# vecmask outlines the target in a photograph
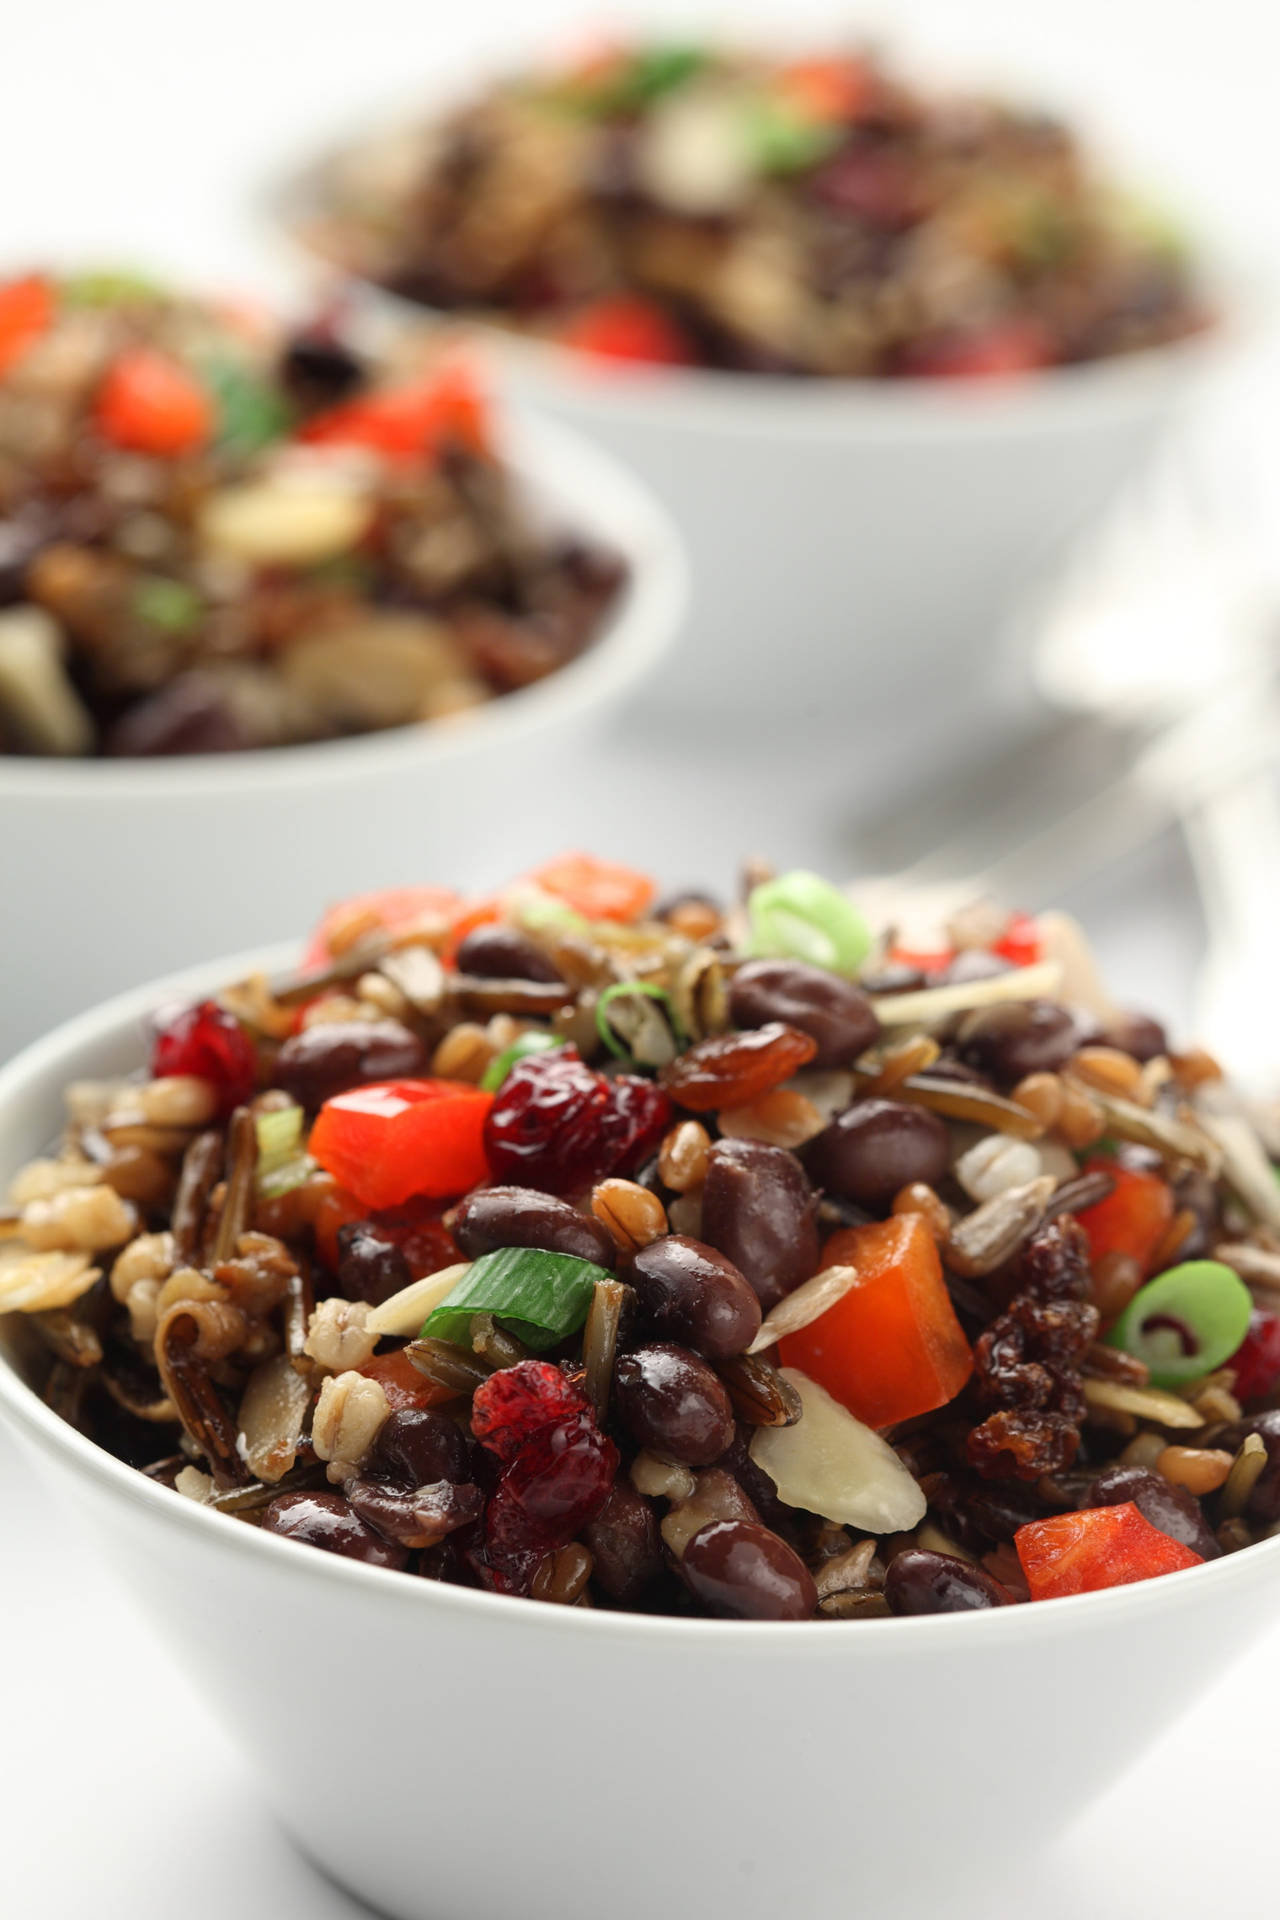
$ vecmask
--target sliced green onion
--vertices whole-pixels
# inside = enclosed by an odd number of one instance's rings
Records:
[[[153,626],[174,634],[188,633],[200,624],[204,609],[200,595],[186,583],[160,576],[149,576],[140,581],[134,592],[134,612]]]
[[[61,283],[60,293],[65,304],[82,307],[103,307],[153,301],[161,297],[162,289],[158,283],[141,274],[122,270],[99,270],[73,275]]]
[[[841,891],[814,873],[798,869],[753,888],[746,903],[750,925],[749,951],[757,957],[793,958],[845,975],[854,975],[871,950],[872,935],[861,912]]]
[[[590,931],[590,923],[566,903],[537,889],[513,898],[508,905],[511,916],[520,927],[529,932],[544,932],[587,935]]]
[[[258,1194],[265,1199],[277,1198],[303,1184],[318,1170],[318,1165],[309,1154],[300,1152],[258,1168],[256,1182]]]
[[[583,1326],[597,1282],[611,1277],[607,1271],[588,1261],[533,1248],[503,1248],[479,1257],[441,1303],[430,1313],[422,1329],[422,1337],[442,1339],[466,1346],[472,1317],[487,1312],[536,1352],[553,1347]]]
[[[543,1030],[531,1029],[521,1035],[508,1047],[491,1061],[480,1082],[481,1090],[494,1093],[499,1089],[515,1064],[520,1060],[530,1055],[558,1049],[564,1045],[563,1040]]]
[[[293,1153],[301,1142],[304,1117],[302,1106],[293,1104],[257,1114],[255,1118],[255,1131],[260,1162],[283,1158]]]
[[[1231,1268],[1214,1260],[1186,1262],[1163,1273],[1141,1288],[1108,1335],[1106,1341],[1148,1364],[1153,1386],[1175,1388],[1223,1365],[1240,1347],[1248,1328],[1253,1301],[1244,1283]]]
[[[214,395],[219,410],[218,448],[236,455],[249,455],[283,437],[293,422],[293,408],[278,389],[234,360],[210,356],[202,361],[200,371]]]
[[[636,980],[625,980],[614,983],[599,995],[595,1012],[595,1023],[602,1042],[618,1058],[630,1064],[637,1064],[636,1057],[614,1031],[608,1017],[608,1008],[614,1001],[628,996],[639,995],[658,1001],[662,1006],[678,1046],[683,1048],[687,1038],[670,993],[664,988],[652,982]]]
[[[747,129],[752,157],[761,171],[771,174],[788,174],[802,171],[814,165],[835,150],[843,136],[843,128],[811,118],[784,100],[764,99],[752,107],[748,118]]]

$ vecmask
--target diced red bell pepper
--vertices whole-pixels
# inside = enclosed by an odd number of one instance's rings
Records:
[[[414,1196],[446,1199],[460,1195],[489,1177],[482,1132],[494,1096],[468,1084],[438,1079],[390,1081],[351,1089],[324,1103],[308,1141],[310,1154],[369,1209],[396,1207]]]
[[[1085,1163],[1084,1172],[1104,1172],[1116,1182],[1110,1195],[1078,1216],[1089,1242],[1093,1262],[1115,1252],[1134,1259],[1145,1275],[1174,1218],[1175,1204],[1172,1190],[1164,1179],[1153,1173],[1125,1168],[1107,1157],[1094,1156]]]
[[[1133,1583],[1201,1564],[1203,1558],[1148,1522],[1133,1502],[1067,1513],[1023,1525],[1014,1535],[1014,1543],[1033,1602]]]
[[[386,1355],[373,1358],[356,1370],[382,1386],[392,1413],[411,1408],[428,1408],[446,1403],[456,1397],[455,1391],[430,1380],[416,1369],[405,1356],[402,1349]]]
[[[782,1364],[800,1369],[869,1426],[884,1427],[943,1406],[959,1393],[973,1370],[973,1354],[947,1293],[937,1248],[921,1215],[903,1214],[887,1220],[836,1232],[824,1249],[824,1266],[855,1266],[860,1279],[816,1321],[779,1341]]]
[[[656,889],[653,879],[640,871],[584,853],[569,853],[547,862],[532,873],[529,878],[544,891],[563,901],[575,911],[592,920],[632,921],[640,918],[653,901]]]
[[[119,448],[169,459],[196,450],[209,440],[215,427],[215,409],[211,396],[195,377],[173,357],[149,347],[134,347],[120,354],[107,372],[97,393],[95,419],[101,434]]]
[[[956,949],[950,948],[920,950],[897,946],[887,949],[886,960],[892,964],[907,967],[926,975],[943,973],[956,959]]]
[[[555,337],[563,346],[602,357],[655,364],[688,365],[695,358],[681,330],[659,305],[638,295],[620,295],[599,300],[579,312],[562,326]]]
[[[864,111],[874,97],[875,81],[868,64],[854,57],[803,59],[784,66],[778,74],[778,86],[786,100],[815,121],[836,123],[853,121]]]
[[[371,931],[380,930],[394,933],[421,921],[437,918],[451,923],[464,904],[461,896],[450,888],[431,886],[407,886],[379,890],[347,898],[327,910],[311,937],[301,963],[304,969],[324,966],[333,955],[332,938],[358,923],[367,925]]]
[[[1238,1399],[1247,1403],[1271,1394],[1280,1382],[1280,1315],[1256,1306],[1251,1313],[1247,1334],[1240,1347],[1227,1363],[1235,1373],[1234,1391]]]
[[[991,950],[1015,967],[1024,967],[1036,964],[1042,957],[1043,945],[1037,920],[1033,917],[1020,911],[1011,915],[1000,937],[993,945]]]
[[[364,394],[313,417],[300,431],[299,439],[311,445],[364,447],[394,461],[435,460],[448,444],[455,444],[484,459],[493,449],[487,402],[470,368],[462,362],[452,362],[425,377]]]
[[[55,313],[56,301],[53,285],[44,276],[32,275],[0,286],[0,377],[4,376],[51,326]]]

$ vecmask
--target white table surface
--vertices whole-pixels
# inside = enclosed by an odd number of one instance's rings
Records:
[[[279,271],[244,213],[254,183],[307,139],[428,70],[582,14],[560,0],[475,0],[463,23],[437,0],[367,0],[358,10],[313,0],[227,0],[212,14],[141,0],[15,0],[6,21],[4,110],[0,117],[0,253],[16,259],[87,250],[248,280]],[[79,1541],[74,1523],[46,1506],[6,1436],[0,1433],[0,1809],[0,1914],[18,1920],[226,1920],[226,1915],[346,1917],[358,1911],[294,1855],[256,1799],[232,1746]],[[1163,177],[1254,264],[1280,261],[1272,97],[1280,35],[1262,0],[1220,0],[1211,17],[1185,0],[1081,0],[1062,10],[998,0],[888,0],[858,15],[893,19],[988,68],[1039,72],[1048,92],[1093,111],[1152,177]],[[1186,1920],[1220,1912],[1248,1920],[1274,1910],[1275,1724],[1280,1682],[1280,1630],[1157,1748],[1149,1762],[1038,1863],[1017,1907],[1041,1920]],[[820,780],[771,781],[766,814],[757,773],[719,752],[694,760],[632,725],[581,769],[600,776],[598,842],[650,860],[676,880],[727,876],[744,846],[831,870],[848,866],[849,841],[834,825]],[[1070,903],[1088,916],[1119,992],[1186,1015],[1203,932],[1185,858],[1173,837],[1087,886]],[[517,826],[495,874],[548,845],[579,838],[566,798],[553,796]],[[959,1890],[950,1920],[994,1920],[983,1891]],[[846,21],[852,9],[791,1],[789,20]],[[767,18],[768,6],[721,0],[696,14]],[[1009,1729],[1013,1764],[1024,1765],[1043,1729]],[[687,6],[611,9],[686,17]],[[993,1783],[992,1847],[999,1846],[999,1783]],[[1245,409],[1265,418],[1277,388]]]

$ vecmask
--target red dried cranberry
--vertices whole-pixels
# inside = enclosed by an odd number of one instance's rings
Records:
[[[531,1359],[494,1373],[476,1389],[472,1404],[471,1426],[476,1439],[508,1465],[528,1442],[549,1426],[575,1418],[589,1407],[585,1396],[575,1382],[552,1363]]]
[[[254,1046],[237,1019],[215,1001],[208,1000],[157,1017],[151,1057],[152,1077],[179,1075],[201,1078],[216,1088],[220,1113],[224,1116],[251,1097],[257,1082],[257,1061]]]
[[[1245,1339],[1229,1363],[1235,1373],[1235,1392],[1238,1399],[1246,1403],[1262,1398],[1273,1392],[1280,1381],[1280,1315],[1256,1306],[1251,1314]]]
[[[597,1427],[589,1409],[536,1431],[517,1452],[489,1502],[486,1514],[484,1561],[477,1563],[477,1572],[499,1591],[525,1594],[544,1554],[569,1543],[605,1504],[618,1469],[619,1455],[615,1446]]]
[[[494,1177],[558,1194],[577,1192],[610,1173],[630,1168],[658,1143],[668,1124],[671,1110],[666,1095],[649,1081],[626,1075],[612,1081],[585,1065],[573,1047],[563,1047],[554,1052],[528,1056],[514,1065],[493,1103],[485,1127],[485,1149]]]

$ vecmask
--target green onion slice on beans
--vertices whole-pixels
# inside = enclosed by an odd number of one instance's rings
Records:
[[[423,1336],[466,1345],[472,1316],[487,1312],[535,1352],[554,1347],[583,1326],[597,1282],[611,1277],[603,1268],[578,1258],[530,1248],[505,1248],[480,1256],[442,1302],[431,1312],[422,1329]]]
[[[671,995],[667,990],[652,982],[636,980],[614,982],[601,993],[596,1005],[595,1020],[598,1033],[605,1046],[618,1058],[630,1064],[645,1064],[623,1041],[614,1029],[608,1015],[610,1005],[621,998],[643,996],[660,1003],[679,1047],[686,1045],[686,1037]]]
[[[814,873],[798,869],[753,888],[746,902],[750,926],[749,950],[756,956],[797,959],[846,976],[855,974],[871,950],[872,935],[859,909],[838,889]]]
[[[1252,1307],[1251,1294],[1236,1273],[1221,1262],[1203,1260],[1184,1263],[1163,1273],[1140,1289],[1107,1337],[1108,1343],[1137,1357],[1149,1366],[1153,1385],[1174,1388],[1220,1367],[1236,1352],[1246,1335]]]
[[[303,1183],[315,1169],[315,1163],[303,1149],[304,1112],[299,1105],[290,1105],[257,1114],[254,1121],[258,1152],[256,1183],[259,1194],[265,1198],[275,1198]]]
[[[550,1033],[537,1029],[531,1029],[521,1035],[491,1061],[480,1082],[482,1091],[497,1092],[515,1064],[528,1055],[559,1049],[565,1042]]]

